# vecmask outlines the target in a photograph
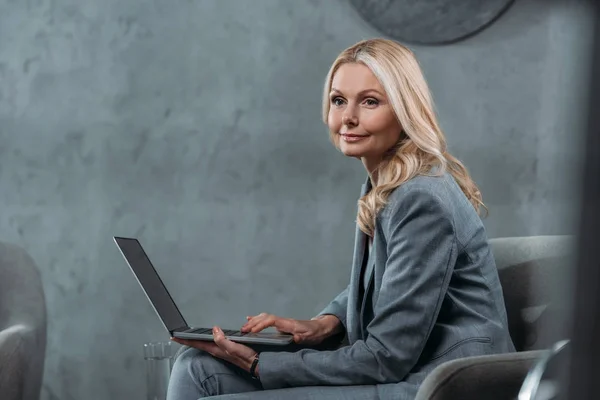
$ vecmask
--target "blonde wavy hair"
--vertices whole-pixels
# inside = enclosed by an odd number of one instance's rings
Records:
[[[370,236],[374,236],[375,222],[379,211],[384,207],[391,192],[405,182],[418,175],[431,175],[430,171],[434,167],[438,167],[435,175],[440,175],[447,171],[452,175],[469,201],[478,213],[485,207],[480,191],[461,162],[447,151],[447,143],[436,117],[430,91],[419,65],[412,51],[403,45],[391,40],[378,38],[361,41],[343,51],[336,59],[328,72],[324,87],[322,112],[323,122],[327,124],[330,107],[330,94],[333,77],[340,66],[347,63],[361,63],[367,66],[377,78],[383,87],[402,129],[400,141],[385,155],[384,160],[377,169],[377,182],[373,182],[372,190],[358,201],[358,209],[357,222],[361,230]],[[336,132],[330,132],[330,139],[339,150],[339,138]]]

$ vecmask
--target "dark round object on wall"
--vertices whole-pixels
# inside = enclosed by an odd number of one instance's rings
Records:
[[[384,34],[399,41],[408,43],[429,45],[453,43],[471,36],[484,29],[500,17],[510,6],[515,0],[348,0],[365,20]]]

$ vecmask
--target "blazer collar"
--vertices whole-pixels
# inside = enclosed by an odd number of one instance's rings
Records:
[[[372,184],[369,176],[367,175],[365,182],[362,186],[361,194],[361,198],[363,196],[372,189]]]

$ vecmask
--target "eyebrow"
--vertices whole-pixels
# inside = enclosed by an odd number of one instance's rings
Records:
[[[359,96],[372,92],[379,94],[381,96],[385,97],[385,95],[377,90],[375,89],[367,89],[359,92],[358,95]],[[342,94],[342,93],[339,89],[332,87],[331,89],[331,93],[337,93]]]

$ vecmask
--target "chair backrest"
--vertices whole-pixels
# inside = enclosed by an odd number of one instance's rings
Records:
[[[39,271],[31,257],[20,247],[0,242],[0,392],[2,400],[30,400],[39,399],[43,373],[46,345],[46,303]]]
[[[574,236],[532,236],[530,237],[512,237],[491,239],[490,242],[498,270],[504,294],[510,333],[517,350],[520,351],[544,348],[559,339],[541,331],[541,326],[547,326],[549,321],[556,316],[553,300],[560,298],[567,288],[570,275],[570,269],[574,260]]]

